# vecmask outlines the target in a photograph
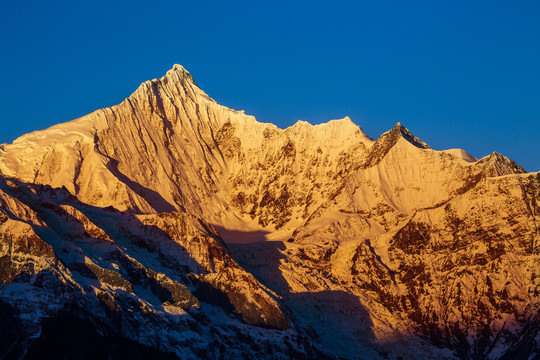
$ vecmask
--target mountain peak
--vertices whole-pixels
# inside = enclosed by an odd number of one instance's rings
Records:
[[[492,152],[491,154],[481,159],[480,158],[480,163],[485,165],[485,173],[487,177],[493,177],[514,174],[526,173],[525,169],[524,169],[512,160],[505,156],[497,152]]]
[[[415,136],[405,127],[398,121],[395,126],[387,134],[392,138],[396,138],[400,136],[402,137],[413,145],[419,148],[431,149],[430,146]]]
[[[178,75],[181,78],[186,78],[186,77],[191,80],[193,80],[193,78],[189,71],[185,69],[182,65],[176,64],[174,64],[172,68],[168,70],[165,76],[165,77],[169,77],[174,74]]]
[[[353,127],[358,127],[350,118],[349,116],[345,116],[344,118],[332,120],[328,123],[338,124],[341,126],[346,127],[355,126]]]
[[[152,102],[154,101],[149,99],[161,99],[157,102],[160,103],[165,99],[170,98],[166,101],[171,101],[173,97],[184,98],[189,98],[193,99],[199,96],[210,101],[210,97],[202,91],[195,81],[190,73],[182,66],[178,64],[174,64],[172,68],[166,72],[164,76],[160,78],[156,78],[143,82],[132,94],[127,100],[132,100],[136,98],[149,100]]]
[[[178,64],[174,64],[170,71],[187,72],[188,72],[182,65]]]
[[[399,122],[390,130],[384,133],[379,137],[373,145],[370,155],[365,163],[365,167],[370,167],[379,163],[386,155],[402,138],[414,146],[421,149],[431,149],[428,145],[415,136]]]
[[[192,83],[196,85],[192,75],[181,65],[177,64],[174,64],[172,68],[168,70],[164,77],[161,78],[160,81],[167,80],[174,82],[179,82],[181,83],[187,80],[187,81]]]

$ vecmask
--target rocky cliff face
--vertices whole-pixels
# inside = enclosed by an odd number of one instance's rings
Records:
[[[120,104],[45,130],[32,133],[0,148],[0,311],[6,314],[6,342],[0,346],[0,357],[21,358],[52,350],[57,324],[95,331],[81,336],[101,342],[106,356],[121,356],[137,345],[142,353],[184,358],[325,358],[403,358],[428,357],[470,359],[525,358],[539,356],[540,234],[540,174],[527,174],[512,161],[497,153],[479,160],[460,150],[435,151],[399,123],[374,142],[348,118],[314,126],[302,121],[284,130],[218,104],[200,89],[186,70],[177,65],[162,78],[146,82]],[[68,347],[54,356],[76,356],[77,349]]]

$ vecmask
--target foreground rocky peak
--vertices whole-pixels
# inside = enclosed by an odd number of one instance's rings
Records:
[[[139,343],[144,351],[164,351],[182,358],[214,358],[204,349],[215,348],[215,356],[259,358],[272,353],[277,358],[342,358],[435,357],[450,359],[512,358],[538,356],[540,215],[540,174],[528,174],[512,160],[496,153],[478,160],[461,149],[435,151],[399,123],[374,141],[347,117],[314,126],[303,120],[284,130],[220,105],[203,92],[184,68],[176,64],[164,77],[145,82],[119,105],[95,111],[81,118],[26,135],[0,148],[0,312],[17,331],[4,331],[8,345],[0,347],[0,357],[41,353],[57,321],[75,329],[94,328],[95,332],[78,334],[106,342],[106,349],[123,349],[117,338]]]

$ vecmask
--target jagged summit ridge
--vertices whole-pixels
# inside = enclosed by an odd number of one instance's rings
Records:
[[[10,145],[4,145],[0,157],[0,170],[2,174],[30,183],[36,182],[66,188],[80,199],[97,206],[113,206],[119,209],[145,213],[178,210],[188,207],[218,223],[229,221],[242,223],[250,218],[261,224],[282,227],[294,217],[286,211],[281,220],[261,212],[261,204],[283,203],[272,211],[301,202],[305,192],[292,191],[298,197],[290,198],[292,188],[322,187],[325,182],[332,190],[327,193],[315,193],[312,202],[302,210],[301,219],[344,186],[343,182],[355,170],[373,167],[389,156],[411,159],[406,143],[420,150],[431,151],[429,147],[399,123],[374,142],[348,117],[317,125],[301,121],[286,129],[280,129],[272,124],[260,123],[253,117],[217,104],[197,86],[189,73],[179,65],[175,65],[164,77],[145,82],[121,104],[96,111],[82,118],[22,137]],[[244,177],[261,177],[261,171],[275,180],[276,189],[269,192],[265,179],[259,186],[245,185]],[[503,165],[490,165],[498,175],[514,172],[515,167]],[[241,208],[240,215],[225,211],[231,200]],[[428,152],[419,155],[412,162],[421,162]],[[283,167],[279,174],[271,174],[276,167]],[[474,159],[463,154],[459,159]],[[301,212],[297,205],[295,212]]]
[[[260,123],[253,117],[217,104],[196,85],[191,75],[181,65],[175,65],[164,77],[145,82],[129,97],[119,105],[99,110],[81,118],[21,137],[10,145],[4,145],[0,153],[0,172],[6,176],[17,178],[25,182],[48,184],[54,187],[64,187],[81,199],[97,206],[114,206],[121,210],[131,209],[137,212],[157,212],[183,209],[187,206],[195,208],[201,216],[207,207],[217,210],[209,217],[220,223],[231,214],[225,211],[231,198],[241,199],[243,218],[249,205],[251,214],[258,214],[260,205],[272,197],[275,201],[286,194],[282,189],[271,194],[261,188],[250,187],[237,191],[244,186],[236,183],[248,173],[254,176],[262,170],[271,171],[271,164],[282,163],[285,170],[303,174],[300,179],[289,178],[295,185],[303,187],[318,186],[327,179],[340,182],[353,170],[375,166],[391,154],[412,154],[413,150],[407,150],[407,143],[420,150],[431,151],[429,147],[399,123],[374,142],[348,117],[315,126],[301,120],[287,129],[280,129],[272,124]],[[503,158],[496,158],[490,167],[498,170],[491,173],[501,175],[518,171],[517,167],[507,165]],[[465,153],[458,156],[458,160],[474,165],[475,159]],[[324,196],[313,202],[310,206],[321,206]],[[430,152],[426,152],[413,161],[421,161]],[[288,169],[287,161],[294,162],[294,168]],[[208,194],[230,194],[225,197]],[[314,173],[311,164],[318,164]]]
[[[139,87],[128,99],[134,97],[141,96],[145,93],[152,94],[156,96],[160,96],[158,89],[163,89],[161,94],[167,94],[168,97],[183,96],[195,96],[195,94],[201,95],[206,99],[211,100],[199,87],[190,73],[182,66],[176,63],[163,77],[150,80],[143,82]]]
[[[421,140],[415,136],[406,128],[399,122],[398,122],[391,131],[399,132],[403,138],[407,140],[412,144],[418,147],[426,149],[431,149],[428,145]]]

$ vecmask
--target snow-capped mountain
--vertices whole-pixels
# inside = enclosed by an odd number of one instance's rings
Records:
[[[302,121],[286,129],[259,122],[253,117],[220,105],[203,92],[184,68],[176,64],[164,77],[145,82],[121,104],[96,111],[84,117],[22,136],[11,144],[0,144],[0,333],[0,358],[12,359],[52,357],[83,358],[120,357],[202,359],[298,359],[340,358],[349,359],[524,359],[540,357],[540,230],[540,173],[527,173],[515,162],[497,153],[478,160],[460,149],[435,151],[399,123],[374,141],[347,117],[316,126]]]

